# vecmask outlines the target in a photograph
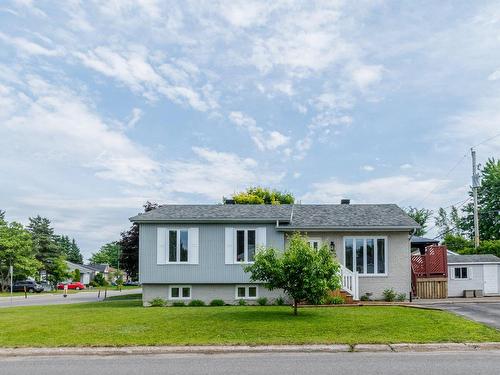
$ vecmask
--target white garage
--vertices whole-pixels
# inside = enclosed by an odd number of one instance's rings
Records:
[[[500,258],[490,254],[461,255],[449,252],[448,255],[448,297],[464,297],[467,290],[469,295],[475,292],[476,296],[486,295],[484,296],[500,295]]]

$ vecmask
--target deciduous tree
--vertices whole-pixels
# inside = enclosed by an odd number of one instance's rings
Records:
[[[121,248],[120,268],[125,270],[128,275],[133,279],[137,278],[138,274],[138,265],[139,243],[139,226],[134,223],[129,230],[121,233],[121,239],[117,242]],[[150,211],[158,207],[160,205],[148,201],[144,206],[144,212]]]
[[[414,234],[417,236],[422,236],[426,234],[427,230],[427,224],[432,214],[432,211],[424,208],[419,209],[411,206],[405,209],[406,213],[416,221],[421,227],[422,228],[417,229]]]
[[[15,222],[9,223],[3,220],[0,223],[0,288],[5,291],[10,282],[9,267],[13,265],[15,278],[18,279],[29,277],[34,277],[41,266],[40,262],[34,258],[34,254],[31,235],[21,224]]]
[[[294,204],[295,199],[292,193],[288,192],[281,192],[277,190],[272,190],[267,188],[259,187],[249,187],[246,191],[237,193],[233,195],[232,199],[238,204]]]
[[[317,304],[327,295],[328,291],[340,288],[340,265],[332,256],[327,245],[323,245],[318,249],[313,249],[309,244],[306,237],[296,233],[290,237],[288,246],[284,252],[273,248],[260,249],[255,258],[255,262],[245,268],[245,272],[251,273],[250,279],[255,282],[263,282],[268,289],[281,289],[293,299],[294,314],[297,315],[297,306],[299,302],[306,300]]]

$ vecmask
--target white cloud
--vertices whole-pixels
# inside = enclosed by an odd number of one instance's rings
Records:
[[[245,1],[239,0],[240,1],[235,1],[220,3],[218,7],[218,10],[225,20],[234,26],[244,28],[252,26],[264,24],[267,20],[267,15],[271,12],[273,7],[272,3],[262,3]]]
[[[137,185],[146,185],[159,166],[122,133],[112,130],[103,120],[90,109],[85,101],[69,90],[55,86],[37,77],[28,77],[26,88],[34,99],[26,97],[23,101],[17,101],[17,106],[5,112],[0,110],[0,117],[4,125],[0,128],[2,149],[17,160],[29,160],[32,155],[46,155],[63,163],[75,163],[94,171],[95,175],[104,178],[122,181]],[[14,144],[23,144],[23,154],[16,155]],[[6,96],[17,97],[16,90],[10,89]]]
[[[488,80],[492,81],[496,81],[496,80],[500,79],[500,70],[497,70],[495,71],[488,76]]]
[[[443,147],[451,147],[458,148],[464,152],[468,152],[468,148],[487,140],[489,140],[481,145],[480,151],[485,155],[497,155],[500,148],[500,137],[494,137],[499,134],[500,114],[500,95],[491,97],[485,97],[478,99],[472,108],[468,110],[460,112],[456,115],[450,118],[447,124],[440,133]]]
[[[382,77],[382,72],[383,70],[381,65],[365,65],[356,68],[352,70],[351,75],[352,79],[361,91],[367,90],[370,86],[374,84],[379,83]]]
[[[449,184],[450,181],[434,178],[426,179],[421,179],[405,176],[391,176],[389,177],[378,178],[357,182],[342,182],[337,179],[333,179],[323,182],[315,183],[311,185],[311,190],[301,198],[303,202],[320,203],[339,203],[341,198],[351,198],[353,203],[397,203],[405,201],[410,204],[418,202],[431,191],[435,191],[427,199],[424,206],[431,207],[441,202],[457,192],[450,191]],[[457,193],[456,196],[461,196]]]
[[[412,164],[406,163],[401,165],[400,164],[400,169],[404,170],[411,169],[413,167]]]
[[[133,108],[132,111],[131,115],[127,123],[127,127],[130,128],[134,128],[135,126],[140,120],[142,118],[143,112],[141,109],[137,108]]]
[[[254,142],[261,151],[268,150],[274,150],[289,143],[289,139],[290,138],[275,130],[266,132],[263,128],[257,126],[255,120],[249,116],[237,111],[234,111],[229,114],[229,120],[241,128],[247,130]]]
[[[20,37],[16,37],[10,36],[0,32],[0,40],[15,47],[16,49],[29,55],[36,55],[52,57],[61,55],[62,51],[60,50],[50,49],[42,46],[36,43]]]
[[[158,92],[174,102],[181,104],[185,103],[199,111],[204,111],[218,107],[215,99],[211,96],[210,87],[206,86],[200,89],[202,95],[188,85],[187,81],[189,76],[178,69],[174,71],[172,67],[166,64],[162,64],[156,69],[148,59],[148,50],[141,48],[118,52],[108,47],[101,46],[85,53],[81,52],[75,52],[75,56],[86,66],[109,77],[113,78],[126,85],[135,92],[141,93],[148,98],[154,97]],[[183,80],[183,84],[176,84],[178,80]],[[167,82],[171,77],[173,83]],[[162,76],[160,72],[167,75]]]
[[[284,173],[268,170],[265,166],[250,158],[243,158],[237,155],[230,153],[219,152],[205,148],[194,147],[193,150],[200,160],[192,160],[182,161],[178,160],[169,162],[165,167],[168,173],[167,183],[166,186],[170,192],[184,194],[182,193],[197,194],[217,200],[221,199],[223,195],[228,195],[252,185],[264,185],[275,184],[281,181],[284,177]]]
[[[375,168],[373,166],[369,165],[365,165],[360,168],[364,171],[370,172],[375,170]]]

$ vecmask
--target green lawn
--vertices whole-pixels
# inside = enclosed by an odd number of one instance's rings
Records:
[[[105,289],[104,287],[98,287],[94,288],[89,288],[82,290],[76,291],[78,290],[67,290],[68,294],[71,294],[83,292],[96,292],[100,289],[103,293]],[[55,294],[53,293],[59,294],[63,294],[65,290],[53,290],[53,291],[37,293],[28,293],[28,298],[30,295],[47,294]],[[122,286],[122,290],[127,290],[140,289],[140,286]],[[116,286],[110,286],[106,288],[109,291],[117,291],[120,289]],[[10,297],[10,292],[0,292],[0,297]],[[12,296],[24,296],[24,292],[14,292]]]
[[[480,324],[463,319],[446,312],[398,307],[377,306],[299,309],[299,316],[293,316],[291,308],[272,306],[265,307],[253,306],[142,308],[140,300],[122,296],[128,299],[112,299],[106,302],[57,306],[5,308],[0,309],[0,347],[47,346],[122,346],[129,345],[242,344],[381,343],[414,342],[463,342],[500,341],[500,332]]]

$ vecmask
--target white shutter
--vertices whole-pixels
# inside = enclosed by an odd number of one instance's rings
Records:
[[[190,264],[199,264],[199,228],[189,228],[188,231],[188,259]]]
[[[225,230],[225,264],[233,264],[234,262],[234,228],[230,227],[226,227]]]
[[[266,247],[266,227],[258,227],[256,231],[256,243],[257,251],[261,249]]]
[[[167,260],[167,246],[168,240],[167,236],[168,236],[167,228],[164,228],[160,227],[158,228],[157,229],[157,264],[166,264]]]

